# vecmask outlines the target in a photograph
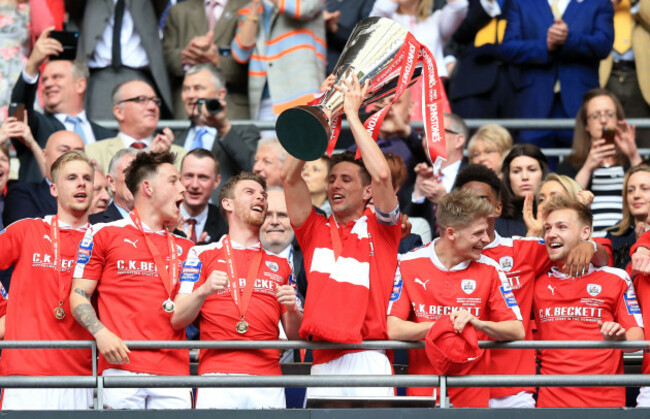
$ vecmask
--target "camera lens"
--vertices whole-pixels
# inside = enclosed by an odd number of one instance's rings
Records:
[[[208,99],[205,101],[205,105],[208,112],[212,114],[216,114],[222,110],[221,102],[217,99]]]

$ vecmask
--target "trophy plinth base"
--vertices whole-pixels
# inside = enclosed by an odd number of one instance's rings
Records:
[[[329,124],[325,115],[319,106],[313,106],[305,105],[291,108],[286,110],[280,114],[276,122],[276,131],[279,140],[288,153],[297,158],[304,161],[313,161],[323,156],[327,148],[330,135]]]

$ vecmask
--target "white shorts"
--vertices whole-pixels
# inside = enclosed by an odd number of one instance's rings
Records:
[[[516,394],[498,398],[490,398],[489,403],[490,408],[536,408],[536,403],[533,397],[533,393],[522,391]]]
[[[144,409],[160,410],[165,409],[191,409],[192,405],[191,400],[191,388],[106,388],[103,390],[104,404],[107,408],[112,409],[145,410]],[[105,376],[153,376],[153,374],[140,373],[119,369],[106,369],[102,375]]]
[[[93,389],[83,388],[34,388],[30,389],[18,388],[8,388],[3,390],[2,395],[2,410],[90,410],[93,406]]]
[[[356,352],[344,354],[340,357],[325,363],[312,365],[311,370],[311,375],[393,375],[392,367],[384,351],[378,350],[370,350],[366,351]],[[394,396],[395,392],[393,387],[315,387],[307,389],[307,398],[322,397],[387,397]]]
[[[196,409],[286,409],[286,401],[284,388],[199,388],[197,392]],[[246,374],[238,374],[208,373],[201,376],[249,376]]]
[[[650,407],[650,387],[641,387],[640,390],[639,394],[637,398],[637,407]]]

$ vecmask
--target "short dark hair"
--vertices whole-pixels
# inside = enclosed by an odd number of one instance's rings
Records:
[[[210,151],[206,149],[202,148],[197,148],[188,152],[183,158],[181,164],[181,172],[186,158],[191,155],[198,159],[205,158],[209,158],[214,162],[215,166],[215,176],[219,176],[220,165],[214,154]]]
[[[345,151],[345,152],[333,155],[329,160],[329,172],[331,172],[332,168],[336,165],[343,162],[348,162],[357,165],[360,169],[360,174],[362,185],[366,186],[371,183],[371,179],[370,175],[365,166],[362,158],[356,159],[355,158],[356,153],[352,151]]]
[[[457,174],[453,188],[454,189],[459,189],[466,184],[472,182],[481,182],[489,185],[498,201],[501,202],[502,186],[501,181],[493,170],[480,164],[469,164]]]
[[[138,153],[133,161],[126,170],[125,183],[130,192],[135,196],[142,181],[151,175],[157,172],[159,166],[166,163],[173,165],[176,158],[176,154],[168,151],[167,151],[157,153],[151,152],[144,152]]]
[[[219,193],[219,203],[220,211],[225,220],[227,218],[227,214],[223,207],[220,203],[225,199],[230,199],[234,198],[234,190],[237,184],[241,181],[247,180],[251,180],[256,182],[260,184],[265,191],[266,189],[266,183],[264,179],[258,175],[248,172],[242,172],[228,179],[221,189]]]

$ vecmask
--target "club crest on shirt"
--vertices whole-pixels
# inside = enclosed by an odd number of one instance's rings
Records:
[[[180,257],[183,253],[183,249],[182,246],[181,246],[177,244],[176,247],[178,257],[179,255]]]
[[[594,296],[594,297],[598,295],[602,290],[602,289],[601,285],[595,284],[588,284],[586,289],[589,295]]]
[[[276,262],[270,261],[265,261],[266,266],[274,272],[276,272],[279,270],[279,266]]]
[[[463,279],[461,282],[461,288],[466,294],[470,294],[473,293],[476,288],[476,281],[471,279]]]
[[[506,256],[499,259],[499,263],[502,269],[507,272],[511,270],[513,266],[513,258],[510,256]]]

